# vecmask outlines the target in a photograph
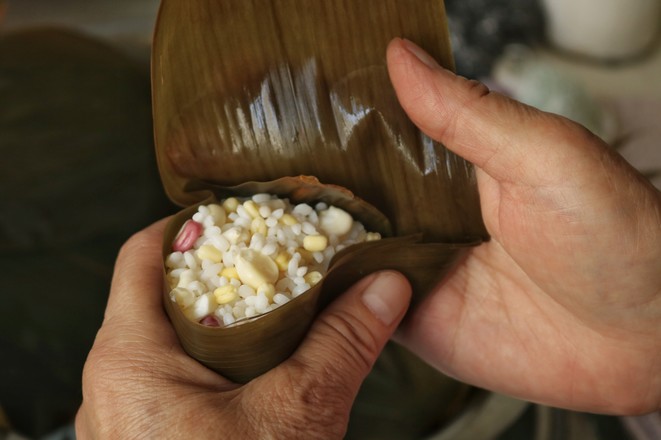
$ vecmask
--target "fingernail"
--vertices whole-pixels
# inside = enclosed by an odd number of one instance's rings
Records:
[[[406,50],[412,54],[422,62],[429,67],[433,69],[437,69],[441,68],[437,61],[425,51],[417,45],[409,40],[403,38],[403,44]]]
[[[405,285],[401,282],[395,274],[386,272],[378,274],[372,282],[363,293],[362,300],[364,304],[384,325],[389,326],[404,312],[409,303],[410,296]]]

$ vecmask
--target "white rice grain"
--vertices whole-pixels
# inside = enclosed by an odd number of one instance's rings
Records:
[[[305,279],[301,276],[296,276],[298,277],[294,277],[293,280],[294,284],[297,286],[305,284]]]
[[[259,213],[261,217],[265,219],[269,218],[271,214],[271,210],[268,206],[264,205],[259,208]]]
[[[293,210],[293,213],[304,217],[309,215],[313,210],[313,209],[310,205],[303,203],[295,206]]]
[[[277,250],[277,247],[275,243],[267,243],[261,250],[261,251],[264,255],[271,256],[275,254]]]
[[[302,225],[302,232],[307,235],[317,235],[318,233],[315,227],[315,226],[308,222],[304,222]]]
[[[269,194],[264,193],[260,193],[252,196],[252,200],[256,203],[258,204],[262,204],[268,202],[273,197]]]
[[[263,294],[261,294],[255,297],[255,301],[254,306],[257,312],[261,313],[265,312],[269,305],[269,299]]]
[[[229,326],[235,323],[236,320],[235,319],[232,313],[227,313],[223,315],[223,323],[225,326]]]
[[[329,209],[326,203],[318,203],[313,207],[305,202],[294,206],[285,200],[266,194],[256,194],[251,198],[254,205],[239,205],[235,212],[226,213],[220,205],[201,205],[192,219],[203,224],[203,231],[191,250],[184,253],[174,252],[166,257],[165,262],[170,286],[189,289],[198,299],[191,307],[181,306],[189,319],[198,320],[210,315],[216,316],[221,325],[230,326],[241,320],[271,311],[309,290],[311,286],[305,278],[311,271],[324,273],[335,252],[352,244],[366,240],[365,228],[355,221],[350,231],[342,240],[333,234],[328,235],[329,246],[323,251],[307,253],[305,261],[301,254],[305,236],[318,235],[319,212]],[[223,270],[234,268],[239,251],[250,248],[276,261],[278,265],[286,264],[285,270],[281,271],[274,285],[264,285],[257,289],[243,283],[237,278],[219,275]],[[235,286],[239,298],[225,305],[218,305],[213,293],[218,287]],[[212,246],[222,254],[221,263],[215,260],[212,252],[203,252],[209,259],[200,259],[196,252],[203,246]],[[260,229],[252,224],[254,220],[250,213],[262,219],[266,229],[259,233],[250,233]],[[297,219],[297,223],[289,226],[280,221],[287,211]]]
[[[265,223],[268,229],[269,228],[274,228],[278,223],[278,219],[277,219],[273,216],[269,216],[271,217],[266,218]]]
[[[239,296],[245,299],[246,298],[256,295],[255,291],[251,286],[247,285],[243,285],[238,288],[238,292]]]
[[[252,221],[252,217],[243,206],[244,205],[239,205],[236,211],[239,217],[235,221],[235,223],[241,218],[251,221]]]
[[[183,254],[187,266],[191,269],[197,269],[198,267],[198,262],[195,256],[192,251],[187,251]]]
[[[300,295],[306,291],[310,289],[310,285],[306,283],[298,285],[292,290],[292,297],[296,297]]]

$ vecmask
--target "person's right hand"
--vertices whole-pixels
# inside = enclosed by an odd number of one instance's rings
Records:
[[[483,215],[492,240],[475,249],[408,319],[398,339],[445,373],[470,383],[532,401],[586,411],[627,414],[643,413],[661,409],[661,194],[597,137],[566,119],[527,107],[445,70],[419,48],[404,40],[393,40],[388,49],[388,68],[402,107],[423,132],[476,165]]]

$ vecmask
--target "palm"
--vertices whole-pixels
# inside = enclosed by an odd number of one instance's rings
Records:
[[[558,202],[561,191],[499,183],[480,170],[479,179],[485,221],[492,235],[491,241],[475,249],[414,315],[406,331],[413,346],[423,356],[449,374],[475,384],[532,400],[564,406],[608,412],[617,411],[635,412],[640,399],[658,378],[661,363],[657,361],[655,370],[639,369],[653,348],[653,335],[645,332],[658,331],[654,322],[643,320],[642,307],[653,292],[645,292],[643,285],[644,273],[624,279],[611,277],[627,265],[636,270],[636,262],[620,252],[620,244],[629,240],[638,240],[635,224],[627,224],[626,217],[613,219],[618,225],[612,225],[599,214],[598,207],[611,203],[616,194],[608,191],[585,195],[574,210]],[[605,258],[595,260],[595,247]],[[577,221],[593,217],[593,224]],[[649,396],[652,405],[659,396]]]

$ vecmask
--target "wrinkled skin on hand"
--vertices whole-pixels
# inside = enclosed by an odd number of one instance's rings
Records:
[[[561,117],[541,112],[489,91],[484,85],[451,74],[409,41],[393,40],[388,49],[389,72],[402,106],[421,130],[476,165],[483,215],[492,240],[475,249],[407,320],[398,340],[445,373],[469,383],[536,402],[578,410],[620,414],[640,414],[661,408],[661,194],[609,147],[585,129]]]
[[[570,121],[521,105],[443,69],[417,47],[396,39],[388,49],[388,69],[402,106],[423,131],[476,165],[483,213],[492,240],[474,249],[407,319],[396,338],[445,373],[472,384],[541,403],[579,410],[633,415],[661,408],[661,194],[595,136]],[[286,362],[244,386],[233,384],[185,355],[162,309],[160,247],[164,222],[135,235],[120,252],[105,318],[83,372],[83,403],[76,419],[78,438],[341,438],[346,430],[349,410],[359,387],[385,343],[399,323],[410,300],[410,287],[400,274],[384,273],[366,278],[337,300],[319,317],[299,350]]]
[[[134,236],[123,247],[118,258],[104,321],[85,365],[83,376],[83,403],[75,420],[78,439],[97,438],[120,439],[141,438],[257,438],[261,439],[280,438],[342,438],[347,428],[349,412],[358,389],[385,344],[403,317],[410,300],[411,290],[403,276],[389,272],[370,275],[358,283],[326,310],[317,320],[304,342],[292,357],[276,368],[245,385],[230,382],[191,358],[183,351],[162,307],[162,271],[160,250],[165,222],[161,221]]]

